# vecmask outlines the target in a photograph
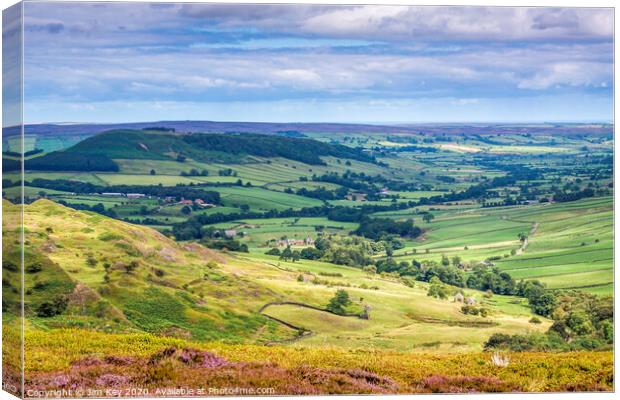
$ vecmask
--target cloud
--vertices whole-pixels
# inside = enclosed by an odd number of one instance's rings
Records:
[[[316,33],[362,37],[381,37],[387,40],[442,40],[449,39],[455,41],[484,40],[504,41],[515,40],[542,40],[570,38],[575,39],[611,38],[613,34],[613,12],[609,9],[559,9],[512,7],[430,7],[362,6],[351,10],[336,9],[309,18],[302,25],[305,30]],[[592,24],[591,20],[596,20],[598,24]]]
[[[208,102],[254,102],[263,104],[276,101],[336,102],[377,101],[376,105],[426,98],[452,99],[442,103],[458,109],[485,105],[485,99],[532,96],[597,94],[611,98],[613,91],[613,10],[585,8],[349,6],[113,3],[47,3],[29,2],[24,5],[26,13],[26,101],[42,103],[50,100],[59,104],[99,102],[155,102],[159,105]]]
[[[531,89],[538,90],[545,89],[556,86],[577,86],[606,87],[611,80],[612,66],[608,64],[585,62],[561,62],[545,66],[542,70],[536,73],[532,77],[522,80],[517,86],[522,89]]]

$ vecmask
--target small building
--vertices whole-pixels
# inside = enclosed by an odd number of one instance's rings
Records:
[[[472,305],[472,306],[476,304],[476,300],[472,297],[470,296],[465,299],[465,304],[468,305]]]
[[[464,301],[464,297],[462,293],[458,292],[454,297],[454,302],[463,303]]]
[[[314,240],[313,238],[309,237],[308,236],[305,240],[305,244],[308,245],[313,245],[315,241]]]
[[[346,196],[347,199],[353,201],[366,201],[366,195],[368,194],[361,192],[352,192],[351,194]]]
[[[187,205],[191,205],[189,206],[193,205],[193,201],[191,200],[181,200],[178,204]]]
[[[113,196],[120,197],[124,195],[122,193],[114,192],[105,192],[100,195],[107,196]]]
[[[229,238],[233,238],[237,235],[237,231],[233,229],[229,229],[231,230],[226,230],[224,231],[224,235]]]
[[[165,198],[164,196],[164,201],[168,203],[171,203],[175,201],[175,198],[172,196],[166,196]]]
[[[195,198],[194,203],[198,205],[202,205],[206,203],[201,199],[196,199]]]
[[[135,199],[140,198],[144,198],[145,196],[145,194],[139,193],[127,193],[126,197],[128,198]]]

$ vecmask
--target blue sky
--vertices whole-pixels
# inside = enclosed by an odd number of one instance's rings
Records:
[[[145,3],[25,3],[25,122],[118,122],[168,120],[187,120],[325,122],[451,122],[610,121],[613,117],[613,13],[612,9],[359,6],[151,4]]]

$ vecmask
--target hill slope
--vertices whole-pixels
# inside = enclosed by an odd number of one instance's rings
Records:
[[[311,261],[273,263],[269,257],[257,255],[224,255],[194,244],[179,244],[151,229],[114,220],[94,213],[76,211],[46,200],[40,200],[25,207],[26,235],[26,316],[32,325],[51,328],[81,326],[98,330],[124,332],[141,331],[196,340],[220,340],[257,343],[294,338],[299,332],[286,324],[278,323],[274,318],[314,334],[298,343],[314,346],[329,344],[352,348],[367,347],[389,348],[402,350],[428,346],[445,351],[480,349],[484,341],[494,332],[512,333],[545,330],[549,323],[534,325],[527,322],[532,315],[521,299],[499,295],[488,301],[477,291],[467,291],[491,310],[488,319],[461,314],[459,303],[426,297],[426,284],[417,282],[415,288],[408,287],[400,279],[369,275],[358,269]],[[320,311],[289,305],[272,306],[259,313],[266,303],[292,301],[324,309],[338,287],[347,289],[353,301],[349,312],[357,313],[367,306],[372,310],[370,320],[326,314]],[[18,266],[19,251],[12,244],[18,231],[6,231],[5,260]],[[7,270],[5,262],[5,279],[9,285],[18,286],[19,274],[14,270]],[[17,307],[15,298],[7,300],[7,308]],[[17,207],[5,202],[6,210]]]
[[[125,159],[174,160],[182,162],[187,158],[203,162],[237,162],[251,156],[264,157],[280,157],[313,165],[326,165],[321,157],[336,157],[368,162],[372,162],[373,158],[359,150],[336,144],[331,144],[305,138],[285,137],[257,134],[176,134],[168,132],[123,129],[104,132],[88,138],[65,150],[54,152],[27,161],[26,169],[37,170],[70,171],[74,170],[93,171],[118,171],[118,166],[111,160],[116,159]]]

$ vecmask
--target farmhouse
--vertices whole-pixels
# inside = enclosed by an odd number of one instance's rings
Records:
[[[279,240],[277,241],[277,245],[281,247],[291,246],[295,246],[314,245],[314,240],[310,237],[305,238],[307,239],[287,239]]]
[[[224,233],[225,236],[231,238],[235,237],[237,235],[237,231],[233,229],[229,229],[231,230],[225,230]]]
[[[366,195],[368,194],[361,192],[352,192],[352,193],[346,196],[347,201],[348,200],[355,201],[365,201],[366,199]]]

